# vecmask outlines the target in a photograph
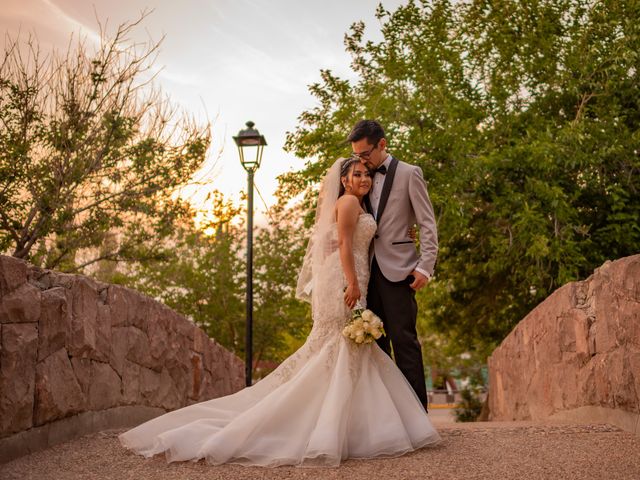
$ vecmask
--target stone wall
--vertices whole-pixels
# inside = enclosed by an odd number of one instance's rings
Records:
[[[490,383],[489,404],[491,420],[530,420],[555,419],[577,421],[599,421],[611,423],[640,435],[640,254],[603,264],[588,280],[568,284],[558,289],[524,318],[493,353],[489,360]]]
[[[12,257],[0,256],[0,462],[81,435],[102,429],[130,427],[166,411],[238,391],[244,384],[244,362],[211,339],[191,321],[151,298],[121,286],[100,283],[86,277],[39,269]]]

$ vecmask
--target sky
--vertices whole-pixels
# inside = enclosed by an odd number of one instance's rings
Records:
[[[208,190],[217,189],[227,197],[239,201],[241,191],[246,191],[246,174],[240,164],[237,149],[232,139],[249,119],[267,140],[260,169],[256,172],[255,182],[267,205],[273,205],[278,174],[302,168],[304,161],[283,150],[287,131],[294,131],[299,114],[317,104],[307,89],[309,85],[320,80],[320,69],[329,69],[343,78],[356,79],[350,68],[350,56],[344,51],[343,39],[353,22],[363,20],[367,26],[366,38],[377,41],[381,39],[379,22],[374,15],[378,0],[326,0],[322,2],[298,0],[97,0],[0,0],[0,28],[5,35],[35,35],[43,51],[55,48],[65,52],[71,35],[84,35],[89,42],[99,42],[98,20],[107,24],[107,32],[113,32],[118,24],[137,19],[143,10],[153,10],[137,30],[133,40],[163,40],[155,66],[162,68],[156,82],[173,101],[201,121],[211,121],[213,143],[205,163],[194,178],[203,185],[184,191],[183,195],[201,208]],[[382,0],[386,9],[393,11],[407,0]],[[265,206],[257,195],[255,201],[258,220]]]

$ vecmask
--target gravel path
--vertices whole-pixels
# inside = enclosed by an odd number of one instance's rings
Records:
[[[202,461],[166,464],[162,456],[146,459],[124,450],[117,440],[118,431],[107,431],[83,437],[15,460],[0,466],[0,479],[5,480],[64,480],[68,479],[167,480],[292,479],[455,479],[525,479],[529,480],[544,479],[640,479],[640,438],[611,426],[599,424],[577,425],[573,424],[518,422],[489,422],[467,424],[435,423],[444,440],[438,446],[425,448],[398,458],[360,461],[350,459],[336,469],[283,467],[269,469],[229,465],[225,466],[210,466]]]

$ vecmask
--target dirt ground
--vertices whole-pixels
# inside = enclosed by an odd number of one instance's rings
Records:
[[[0,465],[0,479],[5,480],[60,480],[75,479],[160,480],[299,479],[466,479],[528,479],[617,479],[640,480],[640,438],[610,425],[516,422],[453,423],[447,412],[434,412],[433,422],[444,440],[435,447],[427,447],[397,458],[366,460],[348,460],[337,468],[309,468],[289,467],[267,468],[232,465],[212,466],[203,462],[184,462],[167,464],[162,456],[146,459],[123,449],[116,438],[120,431],[112,430],[89,435]]]

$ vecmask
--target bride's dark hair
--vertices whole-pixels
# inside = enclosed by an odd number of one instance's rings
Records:
[[[347,177],[352,168],[354,164],[361,161],[356,157],[348,157],[343,160],[340,167],[340,187],[338,197],[339,198],[345,194],[345,188],[342,182],[343,177]]]

